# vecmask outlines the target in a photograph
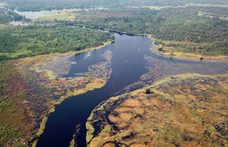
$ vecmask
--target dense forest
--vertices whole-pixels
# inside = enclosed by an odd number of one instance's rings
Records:
[[[77,51],[82,50],[86,48],[96,46],[103,45],[103,42],[114,40],[114,36],[112,34],[89,29],[86,29],[78,27],[56,26],[48,26],[50,27],[44,26],[40,27],[34,26],[30,26],[28,27],[19,27],[13,30],[1,31],[0,36],[0,60],[4,60],[13,59],[31,56],[39,55],[43,54],[56,53],[54,52],[64,53],[70,51]]]
[[[54,0],[56,1],[50,0],[0,0],[0,1],[8,4],[7,8],[12,9],[12,10],[17,8],[17,10],[22,11],[33,11],[48,10],[52,10],[57,9],[55,10],[74,8],[81,8],[102,7],[109,7],[113,8],[131,6],[183,6],[190,3],[213,4],[212,5],[216,4],[223,5],[228,5],[228,1],[226,0],[142,0],[144,1],[138,0],[95,0],[97,1],[91,0],[64,0],[66,1],[58,0]]]
[[[14,20],[17,21],[21,21],[19,20],[26,19],[24,18],[20,15],[16,13],[3,8],[0,8],[0,23],[3,24],[9,24],[9,22]]]
[[[76,19],[77,21],[70,23],[83,26],[83,25],[96,28],[101,28],[120,32],[124,32],[130,34],[149,34],[153,35],[156,39],[166,41],[175,41],[167,46],[172,46],[180,48],[185,48],[185,52],[194,52],[202,54],[213,55],[223,54],[227,55],[228,33],[228,20],[222,20],[217,17],[211,18],[204,16],[198,16],[199,9],[196,7],[186,7],[188,8],[164,9],[159,10],[143,9],[116,9],[102,10],[98,11],[96,10],[76,12],[80,14]],[[227,11],[228,9],[223,9],[223,11]],[[175,42],[182,42],[181,44]],[[164,43],[163,43],[163,45],[168,45]],[[64,22],[67,24],[68,22]]]

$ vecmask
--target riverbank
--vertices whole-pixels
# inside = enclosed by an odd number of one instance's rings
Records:
[[[198,144],[202,146],[219,146],[224,144],[226,134],[228,134],[228,130],[224,126],[228,125],[226,119],[228,118],[223,116],[227,114],[228,107],[228,103],[224,102],[228,93],[227,86],[227,74],[214,76],[209,75],[191,74],[183,74],[174,76],[168,77],[149,86],[129,93],[111,98],[94,109],[87,121],[86,126],[88,130],[86,138],[88,147],[99,147],[104,145],[111,146],[123,144],[127,146],[129,145],[142,146],[146,143],[147,146],[162,146],[166,145],[171,146],[177,145],[179,146],[183,145],[190,146]],[[218,130],[217,124],[224,124],[219,128]],[[149,89],[149,94],[146,94],[146,89]]]
[[[204,60],[209,61],[228,61],[228,56],[221,55],[215,56],[210,56],[198,54],[188,53],[184,52],[180,52],[174,51],[178,49],[176,49],[173,47],[169,47],[163,46],[160,44],[156,45],[155,43],[156,48],[151,50],[156,51],[159,55],[163,55],[168,56],[174,58],[186,59],[191,60],[196,60],[200,61]],[[148,37],[149,38],[154,41],[158,39],[155,38],[151,35],[147,35]]]
[[[73,51],[65,53],[55,53],[47,55],[41,55],[33,57],[29,57],[20,59],[13,61],[16,68],[20,73],[29,89],[34,89],[33,97],[28,98],[30,99],[27,101],[31,103],[33,111],[34,109],[33,116],[29,116],[37,123],[35,124],[40,126],[38,130],[36,128],[33,133],[37,132],[36,135],[40,136],[43,132],[45,128],[45,125],[48,119],[48,114],[55,112],[55,106],[61,104],[62,100],[63,101],[69,97],[78,95],[83,94],[89,91],[103,87],[106,83],[111,74],[111,70],[107,69],[106,65],[99,65],[107,72],[101,71],[95,66],[93,70],[97,72],[93,73],[88,72],[83,74],[81,74],[81,78],[68,78],[70,79],[62,78],[55,77],[60,73],[67,73],[68,71],[63,70],[69,70],[71,64],[78,64],[73,62],[68,61],[70,56],[77,55],[89,51],[100,49],[108,45],[114,41],[108,41],[99,46],[87,48],[81,51]],[[110,63],[111,61],[110,53],[108,52],[104,54],[106,60],[101,63]],[[50,67],[50,69],[41,70],[37,72],[36,68],[42,67],[47,64],[48,63],[47,69]],[[55,64],[59,64],[66,68],[60,69],[54,69],[58,66]],[[44,106],[45,111],[41,112],[35,112]],[[97,78],[94,74],[100,74],[101,78]],[[36,146],[37,140],[33,141],[33,146]],[[51,73],[55,75],[54,79],[49,73]],[[44,100],[38,100],[38,97],[40,97]],[[36,105],[37,106],[33,105],[35,100]],[[37,94],[36,90],[40,91]],[[45,100],[45,102],[42,101]]]

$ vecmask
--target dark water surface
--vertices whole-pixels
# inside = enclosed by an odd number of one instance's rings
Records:
[[[153,82],[153,77],[156,78],[168,76],[177,74],[190,73],[213,74],[221,74],[226,73],[228,68],[226,63],[210,62],[200,62],[176,59],[171,60],[168,58],[152,53],[149,49],[151,47],[152,41],[146,37],[121,35],[115,33],[116,42],[113,43],[101,49],[91,52],[91,56],[85,60],[83,59],[86,53],[71,57],[70,60],[77,62],[77,64],[71,66],[69,74],[64,76],[73,76],[73,74],[87,71],[89,66],[103,61],[100,57],[104,52],[108,50],[112,51],[112,57],[111,66],[113,70],[110,78],[107,83],[103,88],[88,92],[82,95],[70,97],[55,107],[55,112],[50,114],[43,135],[41,135],[36,147],[68,147],[75,131],[77,124],[81,125],[79,134],[77,137],[77,142],[79,147],[86,147],[86,129],[85,124],[91,112],[98,104],[114,95],[114,93],[122,90],[124,92],[124,87],[140,80],[140,78],[143,74],[148,73],[151,75]],[[130,89],[131,91],[143,87],[141,86]],[[149,56],[148,61],[144,58]]]

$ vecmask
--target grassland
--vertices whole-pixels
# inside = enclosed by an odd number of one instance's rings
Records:
[[[87,142],[89,147],[110,146],[161,146],[227,146],[228,128],[227,130],[228,120],[228,114],[227,116],[228,106],[227,98],[228,92],[228,79],[227,75],[211,76],[194,75],[188,74],[190,75],[180,75],[167,78],[150,86],[150,94],[145,94],[145,89],[141,89],[130,93],[115,97],[110,98],[108,101],[94,109],[87,121]]]
[[[44,13],[49,14],[55,14],[52,16],[45,16],[34,19],[32,19],[32,21],[37,22],[38,20],[41,21],[57,21],[59,20],[64,21],[62,20],[69,21],[74,21],[76,16],[78,15],[75,12],[78,10],[60,10],[58,11],[48,11]]]
[[[65,10],[61,10],[47,11],[43,12],[46,14],[50,14],[53,16],[44,16],[37,18],[32,19],[33,22],[51,22],[55,21],[53,22],[62,21],[75,21],[77,16],[79,16],[78,12],[81,11],[82,11],[82,9],[69,9]],[[85,11],[89,11],[89,9],[83,9],[84,12]]]

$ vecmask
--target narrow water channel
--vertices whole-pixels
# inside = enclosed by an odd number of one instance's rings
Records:
[[[80,130],[76,140],[79,147],[86,147],[86,129],[85,124],[91,112],[98,104],[114,95],[114,93],[120,91],[124,93],[123,88],[138,81],[142,75],[149,72],[151,78],[148,84],[152,84],[153,81],[162,77],[179,74],[187,73],[214,74],[221,74],[226,73],[228,68],[226,63],[192,61],[176,59],[171,60],[168,58],[153,53],[148,49],[151,47],[152,41],[146,37],[140,36],[135,36],[121,35],[114,33],[116,41],[113,43],[99,50],[91,52],[91,57],[88,62],[83,60],[82,56],[72,56],[70,60],[78,62],[76,64],[71,66],[69,74],[63,76],[71,76],[82,71],[84,72],[89,65],[101,62],[99,58],[101,54],[108,50],[112,51],[112,62],[111,60],[112,73],[110,78],[107,83],[103,88],[88,92],[78,96],[74,96],[64,100],[61,104],[56,106],[56,111],[49,115],[46,127],[37,144],[37,147],[68,147],[77,126],[80,123]],[[142,85],[129,89],[132,91],[139,88],[142,88]]]

